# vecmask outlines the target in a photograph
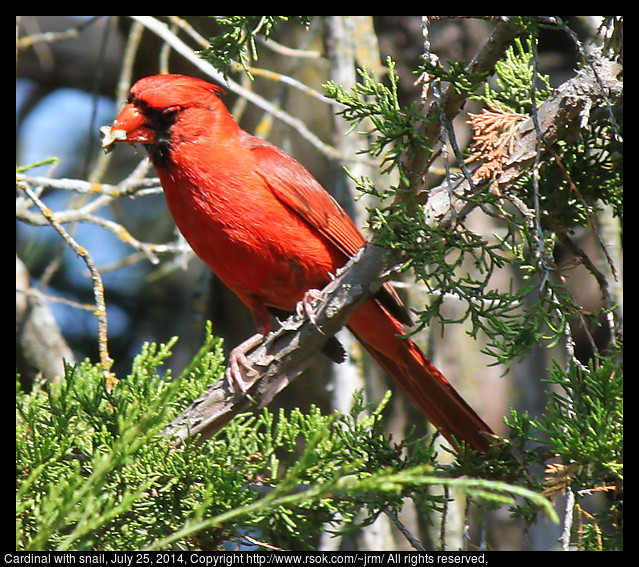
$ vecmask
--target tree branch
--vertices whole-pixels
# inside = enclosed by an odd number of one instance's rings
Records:
[[[609,100],[617,99],[622,94],[623,84],[617,77],[620,66],[606,58],[593,58],[591,60],[592,65],[580,70],[575,77],[567,81],[558,88],[556,94],[538,109],[537,118],[544,146],[550,147],[559,140],[571,140],[578,136],[580,127],[588,121],[591,108],[603,102],[608,104]],[[497,181],[500,186],[509,185],[526,172],[534,165],[539,141],[533,118],[529,118],[519,128],[513,151]]]

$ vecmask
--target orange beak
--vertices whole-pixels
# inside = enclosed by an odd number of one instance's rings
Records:
[[[146,125],[146,118],[134,104],[128,103],[123,109],[111,126],[104,126],[99,130],[102,137],[102,147],[107,152],[111,150],[113,144],[119,142],[151,144],[155,141],[155,131]]]

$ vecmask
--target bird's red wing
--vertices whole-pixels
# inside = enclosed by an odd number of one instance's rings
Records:
[[[287,206],[291,208],[335,245],[348,257],[352,256],[365,244],[365,240],[349,216],[335,200],[303,166],[272,144],[251,136],[249,142],[257,164],[257,173],[262,177],[276,197]]]
[[[273,144],[245,133],[244,143],[251,149],[256,161],[258,174],[262,177],[277,198],[296,212],[345,254],[346,258],[351,257],[365,244],[365,240],[352,220],[337,202],[304,167]],[[385,283],[375,297],[403,324],[410,324],[410,317],[396,291],[389,283]]]

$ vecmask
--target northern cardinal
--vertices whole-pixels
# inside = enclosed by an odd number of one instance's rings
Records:
[[[103,146],[108,149],[114,142],[140,143],[144,145],[161,181],[170,211],[179,229],[195,252],[212,270],[251,310],[259,334],[265,335],[273,328],[268,307],[292,312],[308,290],[324,288],[330,278],[366,242],[347,214],[304,167],[277,147],[242,130],[219,97],[223,89],[197,78],[168,74],[143,78],[132,86],[127,104],[104,135]],[[488,450],[491,430],[411,340],[405,337],[404,326],[410,319],[393,287],[388,282],[376,295],[366,300],[349,319],[348,327],[365,348],[413,402],[457,449],[462,441],[481,452]]]

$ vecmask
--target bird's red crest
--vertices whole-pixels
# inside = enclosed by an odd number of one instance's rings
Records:
[[[198,78],[174,74],[166,74],[146,77],[137,81],[131,89],[131,98],[143,101],[152,108],[160,108],[194,106],[208,106],[218,100],[219,95],[225,94],[224,90],[220,87]]]

